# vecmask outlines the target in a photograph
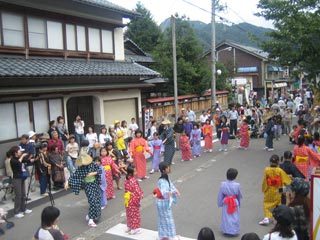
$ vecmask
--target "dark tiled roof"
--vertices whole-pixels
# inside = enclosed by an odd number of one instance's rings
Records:
[[[150,56],[143,56],[137,55],[125,54],[125,57],[126,61],[130,62],[131,61],[139,63],[141,62],[142,63],[153,63],[154,61],[152,57]]]
[[[73,0],[71,1],[81,2],[81,3],[89,5],[98,7],[107,9],[121,13],[125,14],[125,16],[132,17],[139,16],[140,14],[122,7],[116,4],[110,2],[106,0]]]
[[[53,58],[35,58],[27,60],[21,57],[6,57],[0,57],[0,77],[32,77],[69,76],[139,76],[152,77],[159,76],[159,73],[136,63],[130,62],[121,62],[101,60],[90,60],[90,61],[79,59],[66,59],[68,60]]]

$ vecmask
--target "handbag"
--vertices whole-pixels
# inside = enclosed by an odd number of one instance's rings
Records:
[[[54,171],[53,180],[54,182],[58,182],[62,183],[66,181],[65,180],[64,171],[62,170],[63,171],[57,170]]]

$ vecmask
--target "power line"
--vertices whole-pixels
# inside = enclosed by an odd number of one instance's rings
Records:
[[[224,17],[221,16],[215,13],[215,16],[219,18],[222,22],[230,24],[245,32],[249,35],[251,35],[257,39],[261,40],[258,36],[247,30],[241,27],[237,24]],[[181,0],[184,2],[192,6],[212,15],[213,14],[209,11],[197,5],[186,0]],[[236,13],[238,17],[242,18],[241,17]],[[245,19],[244,22],[246,22]]]

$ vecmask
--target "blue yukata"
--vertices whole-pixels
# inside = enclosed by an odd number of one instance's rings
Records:
[[[89,165],[83,165],[78,167],[74,173],[70,176],[69,180],[69,185],[73,192],[77,195],[79,194],[81,189],[84,188],[85,193],[87,197],[89,206],[89,211],[88,215],[89,219],[98,220],[101,215],[101,193],[100,189],[101,175],[100,167],[94,163],[90,163]],[[98,174],[93,177],[88,179],[87,175],[92,172],[97,172]]]
[[[167,139],[165,143],[164,144],[164,162],[168,163],[170,165],[172,164],[172,160],[174,156],[175,152],[175,145],[174,136],[174,132],[173,128],[169,127],[170,128],[164,129],[164,130],[160,137],[163,140]]]
[[[161,152],[165,151],[164,150],[164,149],[161,138],[156,140],[153,140],[149,143],[152,148],[153,154],[152,165],[152,169],[156,171],[160,170],[159,169],[159,165],[161,158]]]
[[[236,182],[227,180],[221,183],[219,192],[218,197],[218,207],[222,207],[222,212],[220,230],[225,234],[234,235],[238,235],[240,231],[240,213],[239,215],[240,202],[242,195],[240,189],[240,184]]]
[[[162,178],[158,180],[158,189],[161,191],[162,199],[157,197],[156,202],[158,214],[158,233],[159,239],[168,238],[174,238],[176,235],[176,230],[172,212],[172,207],[171,209],[172,203],[176,203],[177,193],[176,188],[170,180],[170,184],[169,186],[169,182],[165,179]],[[172,194],[171,198],[170,196],[170,191]]]
[[[99,166],[101,173],[101,177],[100,175],[101,179],[100,187],[101,195],[101,207],[105,207],[107,204],[107,199],[106,194],[107,184],[105,171],[103,166]]]
[[[192,152],[193,156],[200,156],[201,154],[201,130],[199,129],[193,129],[191,132],[190,136],[190,140],[192,147]]]

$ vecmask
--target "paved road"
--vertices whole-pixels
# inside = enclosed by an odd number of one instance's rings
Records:
[[[182,195],[178,203],[174,208],[174,213],[178,234],[182,236],[195,239],[199,230],[204,226],[210,226],[214,231],[217,239],[228,239],[219,232],[220,216],[220,209],[216,206],[217,192],[221,181],[225,179],[226,170],[230,167],[238,168],[239,174],[237,179],[241,184],[244,198],[241,205],[241,233],[255,232],[262,236],[268,232],[269,228],[259,226],[258,222],[262,217],[262,194],[260,188],[263,168],[268,165],[268,159],[273,154],[282,154],[285,150],[293,148],[284,135],[281,140],[275,143],[276,150],[272,152],[263,151],[264,139],[253,139],[249,151],[235,149],[238,144],[235,139],[231,141],[229,152],[225,153],[218,152],[219,143],[215,143],[215,151],[211,153],[205,153],[200,157],[191,162],[179,162],[179,154],[176,154],[176,163],[172,168],[171,178],[176,184]],[[117,198],[109,202],[107,207],[103,212],[102,218],[97,228],[93,229],[88,228],[84,218],[87,212],[87,202],[83,193],[78,196],[69,194],[56,200],[56,205],[61,211],[61,216],[59,222],[60,227],[74,239],[82,237],[86,240],[122,240],[131,239],[104,233],[109,229],[120,223],[125,223],[125,219],[122,196],[122,191],[117,191]],[[142,202],[142,228],[156,231],[157,225],[156,209],[151,193],[160,174],[152,174],[151,178],[141,183],[145,197]],[[4,239],[9,240],[30,239],[40,222],[40,214],[45,204],[33,209],[33,213],[23,219],[15,220],[16,228],[7,231]],[[240,239],[240,237],[235,237],[234,239]]]

